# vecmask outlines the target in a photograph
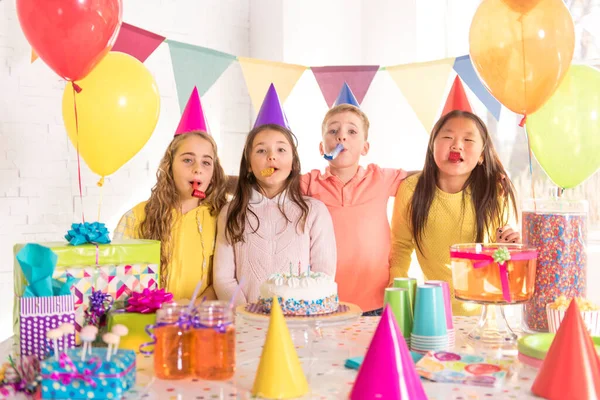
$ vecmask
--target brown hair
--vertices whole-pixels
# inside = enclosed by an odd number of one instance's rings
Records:
[[[206,191],[206,198],[200,202],[209,205],[211,215],[217,215],[222,207],[226,204],[226,183],[227,179],[218,157],[217,146],[212,136],[203,131],[193,131],[175,136],[169,145],[160,163],[157,173],[157,183],[153,188],[150,198],[145,206],[145,218],[140,225],[140,236],[145,239],[161,240],[161,287],[165,287],[168,276],[171,251],[171,234],[173,219],[172,210],[178,207],[180,199],[174,181],[172,167],[174,158],[183,141],[192,135],[202,138],[211,144],[215,155],[213,173],[210,183]]]
[[[250,156],[254,139],[260,133],[266,130],[272,130],[282,133],[290,143],[293,158],[291,171],[282,190],[301,210],[301,215],[296,225],[303,232],[309,211],[309,207],[302,195],[300,187],[300,179],[301,167],[296,145],[297,141],[293,133],[289,130],[279,125],[273,124],[267,124],[255,128],[248,134],[244,148],[240,165],[239,176],[234,196],[229,206],[227,217],[226,232],[226,238],[231,243],[243,242],[246,223],[251,224],[249,214],[256,221],[256,225],[252,227],[252,234],[258,230],[260,223],[257,215],[248,207],[253,188],[261,189],[254,174],[250,170]],[[288,222],[292,223],[285,213],[283,202],[280,198],[279,209]]]
[[[472,113],[458,110],[454,110],[440,118],[435,125],[430,136],[424,165],[422,173],[418,180],[410,205],[410,219],[412,226],[412,232],[417,248],[422,251],[421,245],[430,207],[432,203],[436,189],[439,170],[435,162],[433,151],[434,141],[445,124],[453,118],[467,118],[474,122],[478,129],[483,140],[483,164],[477,164],[462,189],[471,188],[471,198],[474,208],[476,220],[476,242],[483,242],[485,233],[490,235],[494,225],[500,227],[508,223],[505,217],[506,207],[512,206],[516,211],[515,191],[500,160],[484,123],[479,117]],[[465,191],[463,191],[463,205],[464,201]],[[503,201],[499,202],[500,197]]]
[[[324,134],[327,128],[327,123],[330,118],[338,114],[345,112],[349,112],[353,113],[359,117],[362,121],[364,130],[365,140],[368,140],[368,133],[370,125],[369,120],[366,114],[359,108],[353,105],[349,104],[340,104],[330,109],[325,115],[322,124],[322,134]]]

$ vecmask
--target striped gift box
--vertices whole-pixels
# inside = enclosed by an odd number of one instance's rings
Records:
[[[19,298],[20,304],[20,348],[21,356],[35,355],[40,359],[44,359],[52,344],[47,342],[46,335],[47,331],[51,329],[55,329],[63,323],[75,323],[75,310],[74,299],[72,295],[65,295],[63,296],[33,297],[23,297]],[[58,340],[58,350],[75,347],[75,334],[69,334]]]

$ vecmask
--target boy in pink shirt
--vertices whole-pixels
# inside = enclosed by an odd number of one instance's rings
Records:
[[[386,169],[370,163],[366,168],[359,166],[360,157],[366,155],[369,149],[368,136],[369,122],[367,117],[357,106],[350,104],[339,104],[328,111],[324,118],[322,126],[322,141],[319,147],[321,155],[327,156],[329,164],[324,173],[314,170],[301,176],[301,189],[303,193],[324,202],[332,217],[336,239],[337,255],[336,281],[340,300],[357,304],[368,315],[379,315],[383,304],[384,291],[389,282],[390,225],[387,216],[387,205],[390,196],[394,196],[402,180],[407,177],[407,173],[400,169]],[[342,151],[330,161],[329,158],[337,153],[336,146]]]

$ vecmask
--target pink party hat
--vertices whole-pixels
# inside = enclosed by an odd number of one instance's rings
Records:
[[[197,88],[195,86],[192,92],[181,117],[179,124],[176,130],[175,135],[183,134],[191,131],[200,130],[209,133],[207,124],[204,115],[200,99]]]
[[[380,321],[377,327],[355,381],[350,396],[351,400],[380,398],[385,399],[410,400],[427,400],[420,378],[417,373],[410,352],[402,335],[389,305],[386,305]]]

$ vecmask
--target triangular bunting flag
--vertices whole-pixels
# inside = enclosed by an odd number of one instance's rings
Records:
[[[431,131],[438,115],[443,96],[447,86],[448,78],[454,64],[454,58],[449,58],[436,61],[386,67],[386,71],[390,74],[400,89],[403,95],[425,128],[427,132]]]
[[[410,352],[389,305],[385,308],[359,370],[350,395],[350,400],[375,399],[419,400],[428,400],[416,369]]]
[[[310,67],[327,103],[328,107],[332,107],[338,93],[343,84],[346,83],[350,86],[360,105],[363,100],[374,77],[380,66],[326,66],[324,67]]]
[[[346,82],[344,83],[333,105],[333,106],[337,106],[341,104],[348,104],[356,106],[356,107],[360,107],[360,105],[354,94]]]
[[[166,40],[169,46],[176,84],[179,103],[181,110],[185,106],[188,96],[194,87],[197,87],[200,96],[203,96],[236,58],[235,56],[214,50],[171,40]]]
[[[282,63],[243,57],[237,57],[242,69],[255,112],[258,112],[270,84],[272,83],[276,86],[280,101],[284,103],[287,98],[307,67],[299,65]]]
[[[31,54],[30,63],[32,63],[37,60],[38,56],[33,48],[31,50]]]
[[[536,378],[531,388],[532,392],[537,396],[552,400],[567,399],[579,400],[600,398],[600,360],[596,352],[593,340],[587,330],[576,301],[571,301],[571,303],[548,351]]]
[[[156,49],[165,39],[165,37],[156,34],[126,23],[122,23],[121,27],[112,51],[119,51],[131,55],[143,63]]]
[[[301,397],[309,391],[308,383],[303,371],[277,297],[274,296],[268,330],[256,374],[252,390],[253,396],[270,399],[284,399]]]
[[[499,101],[495,99],[485,87],[478,76],[473,66],[469,55],[465,55],[456,58],[454,65],[454,69],[460,77],[477,97],[486,107],[496,120],[499,120],[501,109],[501,105]]]
[[[457,75],[454,81],[450,91],[443,110],[441,115],[443,116],[452,111],[455,110],[467,111],[472,113],[473,112],[462,84],[459,76]]]
[[[209,133],[208,129],[197,88],[194,87],[185,108],[175,133],[175,135],[183,134],[189,132],[199,130]]]

